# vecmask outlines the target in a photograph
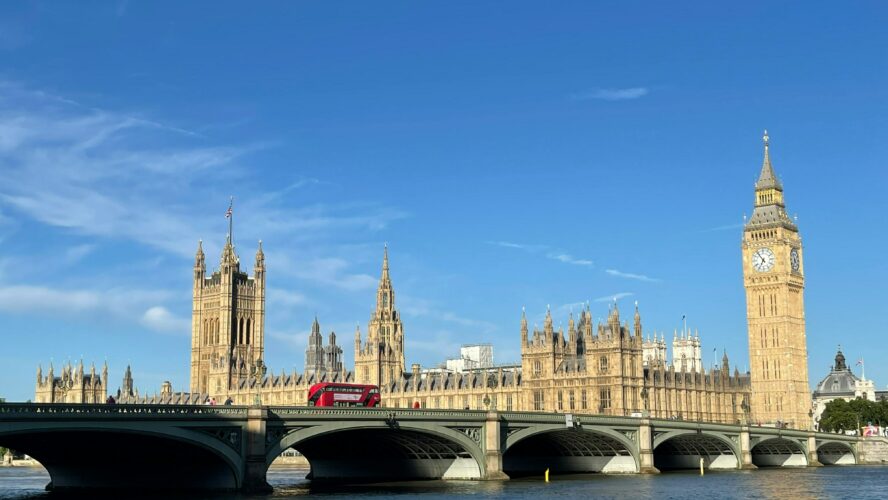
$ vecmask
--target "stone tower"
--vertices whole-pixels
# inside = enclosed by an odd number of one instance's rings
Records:
[[[308,345],[305,355],[305,361],[304,374],[307,378],[313,375],[317,378],[323,375],[325,371],[325,354],[322,336],[320,332],[320,326],[317,317],[315,317],[308,340]]]
[[[389,274],[389,264],[386,245],[384,249],[382,272],[377,292],[376,307],[371,316],[368,326],[367,341],[362,344],[359,330],[355,335],[355,377],[358,382],[385,386],[399,379],[405,370],[403,325],[395,305],[395,296]]]
[[[324,346],[319,323],[316,316],[309,337],[305,357],[305,368],[304,373],[305,377],[314,376],[316,381],[326,376],[328,380],[336,375],[343,376],[342,353],[342,348],[336,344],[336,336],[335,332],[330,332],[328,345]]]
[[[207,277],[203,244],[199,243],[194,265],[190,392],[214,395],[223,395],[236,385],[238,379],[249,375],[253,367],[261,366],[264,353],[264,334],[266,273],[261,240],[255,256],[255,262],[252,277],[241,270],[230,232],[223,249],[219,268]]]
[[[803,294],[804,286],[804,274],[801,239],[796,225],[786,212],[782,185],[773,170],[769,156],[769,138],[766,130],[764,136],[764,160],[759,178],[755,185],[755,208],[744,229],[742,245],[744,284],[746,292],[752,399],[751,419],[766,424],[781,422],[795,428],[810,429],[811,393],[809,388]]]

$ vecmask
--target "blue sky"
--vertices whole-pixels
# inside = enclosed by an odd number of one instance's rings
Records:
[[[609,298],[618,295],[624,313],[638,299],[646,331],[673,333],[683,314],[702,337],[707,359],[716,347],[745,369],[747,346],[740,249],[742,216],[751,212],[752,186],[761,165],[761,130],[770,130],[774,167],[784,183],[789,212],[798,215],[805,247],[807,326],[812,384],[824,375],[840,342],[850,360],[865,356],[868,374],[881,389],[888,385],[885,246],[888,139],[888,8],[881,2],[806,3],[803,10],[778,2],[701,3],[569,2],[324,3],[280,2],[246,8],[237,3],[23,2],[0,5],[0,361],[0,397],[31,399],[37,363],[108,359],[115,390],[127,363],[132,363],[137,387],[152,392],[166,379],[187,390],[191,273],[197,240],[203,238],[208,262],[215,265],[227,230],[224,212],[230,195],[235,195],[235,241],[243,262],[250,263],[259,238],[266,250],[268,274],[267,362],[274,371],[302,369],[305,341],[314,315],[339,334],[350,366],[353,325],[367,327],[385,241],[389,244],[393,280],[405,324],[408,363],[436,364],[468,342],[494,342],[497,362],[517,361],[521,306],[539,323],[549,303],[559,323],[588,300],[597,319],[606,314]]]

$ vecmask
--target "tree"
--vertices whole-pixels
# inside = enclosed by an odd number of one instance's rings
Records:
[[[829,432],[840,432],[858,429],[858,425],[863,426],[870,424],[880,426],[888,424],[888,402],[884,401],[875,402],[860,398],[849,401],[837,399],[827,403],[820,419],[820,429]]]

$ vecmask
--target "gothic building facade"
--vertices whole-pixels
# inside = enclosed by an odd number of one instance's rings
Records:
[[[96,373],[95,365],[91,365],[89,372],[85,373],[82,359],[76,367],[69,363],[63,366],[60,374],[56,376],[53,364],[50,363],[48,373],[44,376],[42,367],[38,366],[34,403],[106,403],[108,369],[107,364],[104,365],[101,374]]]
[[[230,235],[223,248],[219,267],[208,276],[201,242],[196,253],[193,277],[193,290],[190,383],[191,392],[221,394],[231,391],[247,376],[261,372],[264,366],[265,264],[261,240],[256,253],[252,277],[241,270],[241,264]]]

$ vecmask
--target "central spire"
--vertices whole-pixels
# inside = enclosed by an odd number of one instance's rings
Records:
[[[782,189],[782,186],[779,180],[776,176],[770,161],[769,152],[769,136],[766,129],[763,136],[764,154],[762,168],[758,181],[756,183],[756,189],[766,189],[771,188]]]
[[[389,273],[389,263],[387,249],[387,244],[385,244],[381,276],[377,292],[377,312],[390,311],[394,309],[394,294]]]
[[[389,274],[389,263],[387,251],[387,242],[384,245],[384,254],[382,270],[381,279],[382,282],[386,282],[390,281]]]

